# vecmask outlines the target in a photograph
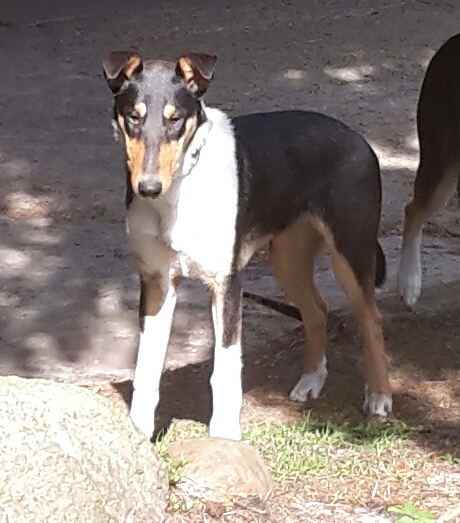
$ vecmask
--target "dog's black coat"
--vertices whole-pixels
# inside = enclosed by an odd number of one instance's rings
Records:
[[[233,118],[237,149],[239,185],[239,209],[237,221],[237,248],[242,236],[278,233],[296,221],[301,214],[306,213],[326,224],[332,231],[338,248],[345,256],[354,269],[360,283],[364,284],[370,279],[379,286],[385,278],[385,261],[380,246],[377,247],[377,268],[375,277],[369,270],[375,264],[369,257],[375,250],[375,239],[379,225],[381,206],[381,182],[378,161],[372,149],[360,135],[338,120],[315,112],[299,111],[282,111],[269,113],[256,113]],[[363,245],[367,240],[373,245]]]

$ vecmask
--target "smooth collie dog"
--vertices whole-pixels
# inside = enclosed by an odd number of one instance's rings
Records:
[[[180,57],[176,63],[143,59],[136,52],[118,51],[110,53],[103,63],[105,78],[113,94],[113,118],[124,143],[127,171],[127,234],[140,276],[140,336],[131,409],[132,422],[150,439],[155,430],[155,411],[159,398],[159,388],[175,305],[177,287],[182,277],[201,279],[210,290],[215,338],[214,365],[212,377],[213,409],[209,435],[237,440],[241,438],[240,415],[243,398],[241,382],[242,360],[242,291],[240,273],[257,249],[270,244],[270,260],[278,280],[290,300],[299,308],[306,333],[303,372],[290,397],[299,402],[318,397],[327,376],[326,349],[326,306],[315,286],[313,278],[315,258],[323,246],[329,251],[335,273],[354,310],[363,339],[366,374],[364,410],[384,417],[392,409],[381,317],[374,298],[374,288],[385,278],[385,260],[377,239],[381,209],[381,182],[378,160],[366,140],[336,119],[312,112],[292,111],[253,114],[231,118],[220,110],[204,106],[202,98],[213,77],[216,56],[192,53]]]

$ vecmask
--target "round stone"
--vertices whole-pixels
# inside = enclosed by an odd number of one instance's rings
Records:
[[[238,495],[247,496],[266,496],[273,487],[273,481],[268,468],[255,450],[246,443],[217,438],[193,438],[174,442],[168,445],[168,452],[174,465],[184,463],[180,470],[181,481],[180,485],[186,491],[202,498],[218,501],[222,501]]]

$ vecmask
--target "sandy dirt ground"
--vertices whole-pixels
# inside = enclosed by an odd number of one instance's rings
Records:
[[[388,280],[379,298],[384,316],[395,391],[396,415],[431,414],[447,426],[458,428],[460,389],[458,385],[460,324],[459,219],[455,200],[430,222],[423,240],[424,296],[413,313],[403,306],[394,292],[403,206],[409,197],[418,158],[418,145],[415,132],[415,107],[426,64],[437,48],[459,28],[460,6],[453,0],[310,0],[200,1],[196,0],[112,2],[68,1],[31,2],[7,0],[0,5],[0,163],[2,211],[0,217],[0,373],[80,381],[108,376],[120,380],[130,379],[137,340],[138,279],[125,242],[123,194],[124,177],[122,149],[112,138],[109,113],[110,95],[101,74],[100,57],[107,50],[136,45],[147,56],[173,59],[190,49],[214,52],[219,58],[215,79],[206,100],[234,114],[259,110],[310,108],[340,118],[364,134],[375,148],[381,163],[384,188],[384,205],[381,236],[388,263]],[[209,417],[209,352],[212,340],[207,295],[199,284],[187,283],[181,289],[163,384],[162,415],[205,420]],[[247,300],[244,323],[246,414],[271,405],[292,408],[284,398],[299,377],[303,334],[297,322]],[[319,263],[317,281],[330,307],[347,319],[340,329],[332,327],[330,351],[331,373],[322,398],[315,406],[328,412],[359,410],[362,394],[359,376],[359,341],[343,295],[333,281],[326,258]],[[246,289],[266,296],[283,298],[262,255],[244,271]],[[451,401],[442,404],[433,387],[448,386]]]

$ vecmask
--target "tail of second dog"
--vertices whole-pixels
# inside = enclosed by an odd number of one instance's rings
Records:
[[[398,277],[399,291],[406,303],[411,306],[416,303],[421,293],[421,279],[422,275],[420,255],[422,228],[425,222],[446,203],[456,191],[460,195],[460,34],[457,34],[444,43],[429,63],[421,90],[417,110],[417,128],[420,147],[420,160],[414,184],[413,200],[405,208],[405,222],[402,254]]]

